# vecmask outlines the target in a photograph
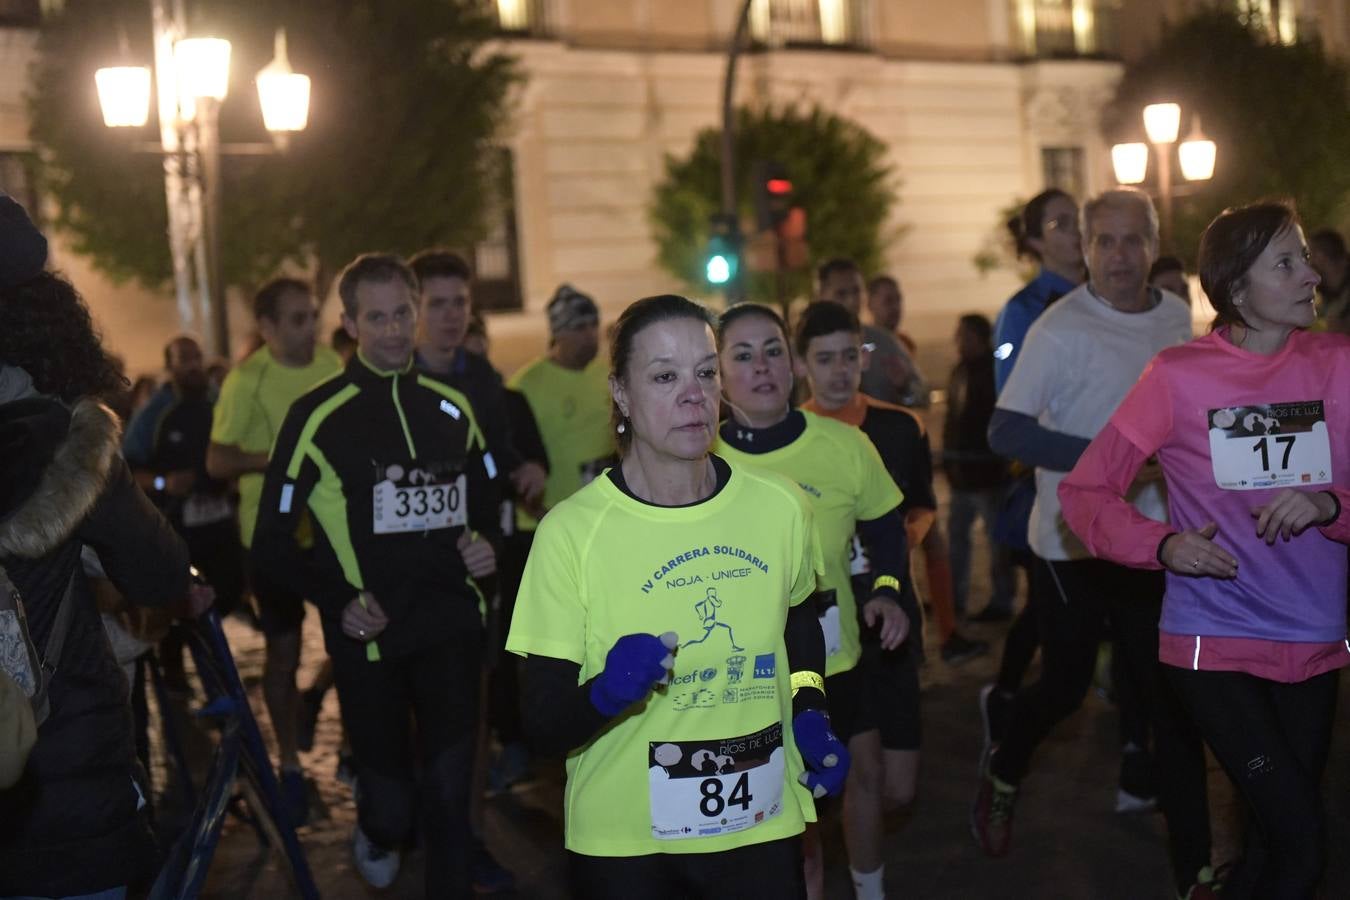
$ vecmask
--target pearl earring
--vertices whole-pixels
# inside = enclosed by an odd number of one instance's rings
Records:
[[[618,425],[616,429],[618,434],[624,434],[626,430],[626,425],[625,421],[621,421]]]

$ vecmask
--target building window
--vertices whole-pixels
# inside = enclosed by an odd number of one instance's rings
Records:
[[[1284,44],[1292,44],[1301,37],[1310,37],[1313,30],[1311,23],[1300,18],[1300,4],[1295,0],[1235,0],[1236,12],[1243,22],[1258,28],[1268,34],[1270,38]]]
[[[750,25],[753,39],[759,43],[773,47],[796,45],[815,46],[857,46],[863,44],[861,0],[753,0],[750,12]]]
[[[492,8],[501,31],[519,34],[540,35],[546,31],[544,0],[493,0]]]
[[[522,308],[519,257],[519,246],[515,212],[514,165],[511,150],[497,147],[492,153],[493,171],[490,176],[497,187],[485,212],[486,232],[473,248],[475,280],[473,294],[475,307],[484,310],[517,310]]]
[[[1013,11],[1022,53],[1031,57],[1119,56],[1119,35],[1122,0],[1013,0]]]
[[[1046,188],[1057,188],[1066,192],[1076,198],[1086,197],[1086,186],[1084,152],[1081,147],[1044,147],[1041,152],[1044,184]]]

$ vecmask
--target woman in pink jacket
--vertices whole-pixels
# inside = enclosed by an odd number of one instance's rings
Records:
[[[1306,331],[1315,319],[1314,290],[1318,282],[1293,208],[1276,202],[1225,211],[1208,226],[1201,240],[1198,265],[1202,286],[1218,313],[1212,333],[1157,356],[1059,489],[1065,519],[1095,555],[1131,566],[1167,570],[1167,588],[1160,625],[1159,658],[1213,751],[1240,791],[1251,814],[1245,856],[1225,884],[1223,898],[1305,898],[1313,896],[1326,860],[1326,831],[1319,787],[1333,729],[1338,669],[1350,663],[1346,629],[1347,552],[1350,527],[1350,337]],[[1140,472],[1155,455],[1168,489],[1171,525],[1146,520],[1121,498]]]

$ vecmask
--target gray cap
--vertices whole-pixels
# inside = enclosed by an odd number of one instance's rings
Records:
[[[547,306],[550,334],[555,336],[560,332],[588,324],[599,324],[599,309],[592,298],[576,290],[569,283],[558,286]]]

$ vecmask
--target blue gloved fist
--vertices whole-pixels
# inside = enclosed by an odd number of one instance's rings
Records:
[[[811,790],[814,798],[818,799],[828,796],[837,796],[843,790],[850,764],[850,758],[847,748],[832,731],[827,717],[822,711],[811,709],[799,713],[794,719],[792,725],[797,747],[808,769],[799,776],[800,782]]]
[[[673,632],[667,632],[659,637],[649,634],[630,634],[619,638],[607,654],[605,668],[592,684],[590,698],[594,707],[605,716],[615,716],[637,701],[644,699],[654,686],[665,683],[669,680],[674,664],[673,652],[678,645],[678,636]]]

